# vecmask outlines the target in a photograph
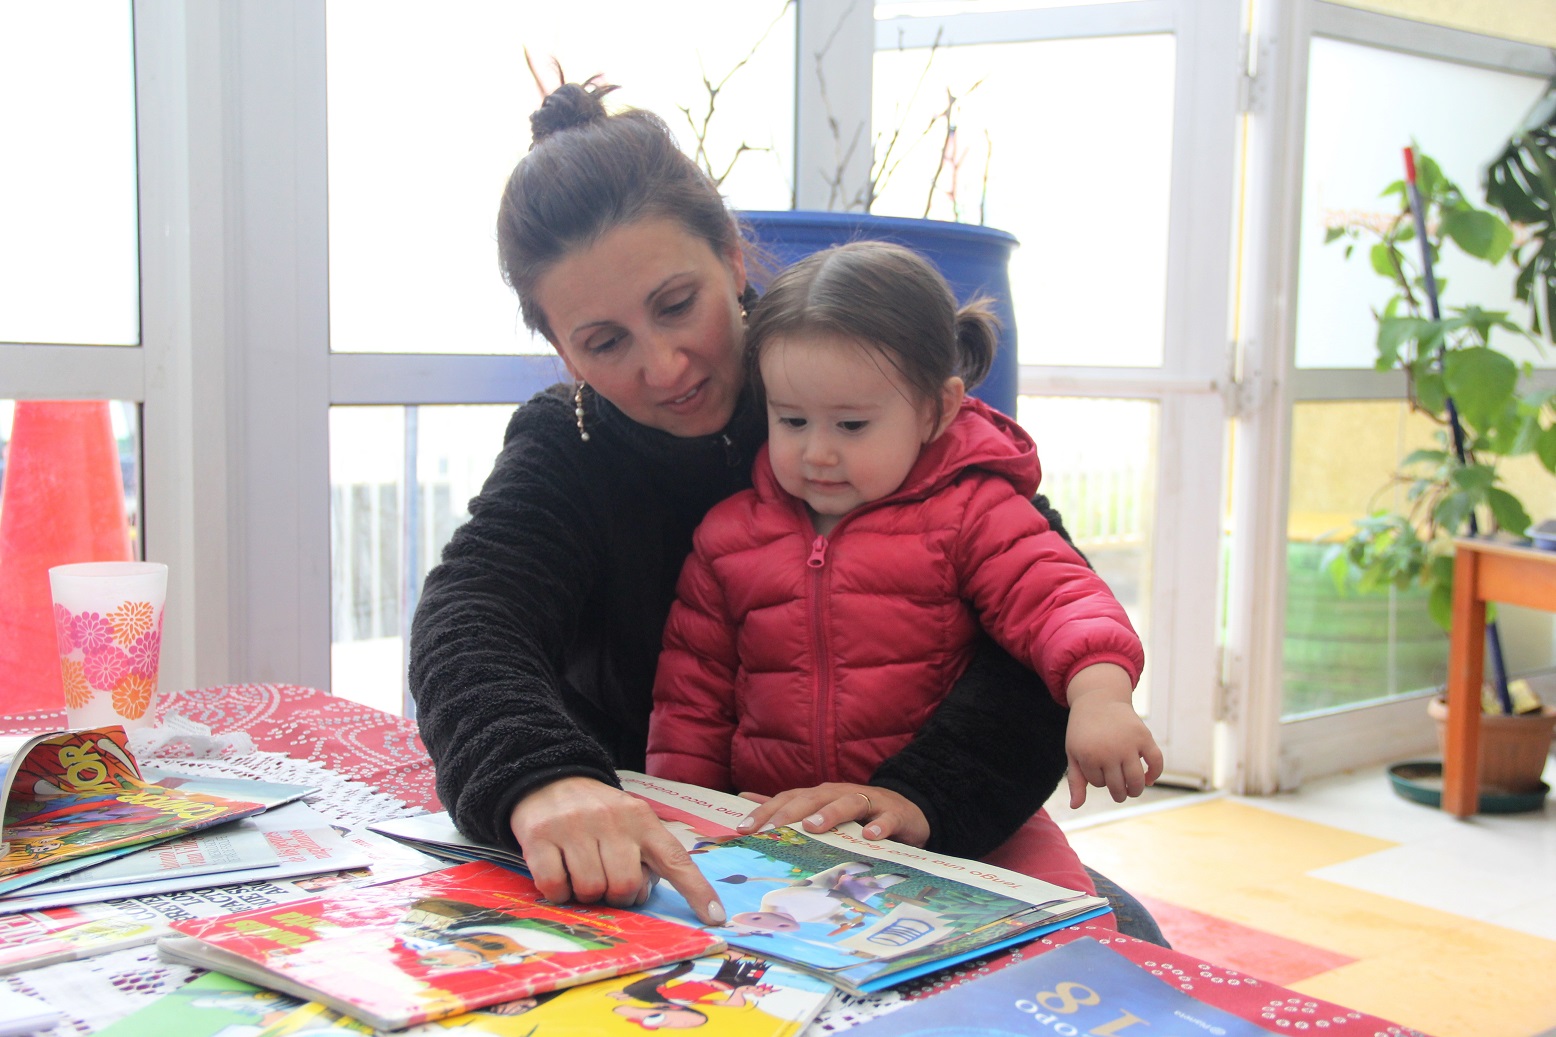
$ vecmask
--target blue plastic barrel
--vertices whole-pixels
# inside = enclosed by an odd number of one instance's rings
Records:
[[[960,303],[981,294],[991,297],[1002,326],[998,351],[988,376],[973,393],[998,410],[1014,416],[1018,389],[1017,336],[1008,270],[1010,254],[1020,242],[1009,232],[982,226],[931,220],[809,210],[751,211],[737,214],[751,239],[781,268],[813,252],[853,240],[887,240],[913,249],[932,261],[951,286]]]

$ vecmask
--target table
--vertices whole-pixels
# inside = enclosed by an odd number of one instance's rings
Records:
[[[158,717],[174,712],[210,728],[214,733],[247,732],[258,749],[315,761],[348,778],[370,785],[412,806],[436,812],[443,809],[435,794],[432,764],[413,721],[308,687],[283,684],[236,684],[162,694],[157,705]],[[66,715],[63,710],[35,710],[0,715],[0,733],[40,732],[64,728]]]
[[[1475,815],[1478,805],[1480,720],[1485,648],[1486,604],[1497,602],[1556,612],[1556,553],[1482,538],[1466,537],[1455,539],[1454,592],[1447,681],[1447,714],[1444,753],[1442,809],[1458,817]]]
[[[441,811],[433,785],[433,768],[413,722],[305,686],[243,683],[165,694],[159,703],[159,716],[174,712],[208,726],[214,733],[247,732],[260,750],[314,760],[347,777],[370,785],[410,805]],[[1107,929],[1082,924],[1050,934],[1012,952],[1016,959],[1086,935],[1099,940],[1169,983],[1210,1004],[1275,1032],[1306,1032],[1315,1026],[1336,1037],[1368,1037],[1380,1033],[1410,1037],[1426,1037],[1414,1030],[1221,967],[1186,954],[1139,941]],[[42,732],[64,726],[62,710],[0,714],[0,733]],[[925,991],[971,982],[988,969],[976,963],[923,978],[910,986]],[[821,1023],[831,1019],[833,1027],[844,1028],[853,1020],[847,1008],[824,1014],[811,1031],[821,1033]],[[74,1032],[66,1023],[49,1034]]]

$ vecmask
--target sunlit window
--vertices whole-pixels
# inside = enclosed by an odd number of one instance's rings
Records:
[[[878,155],[885,157],[887,139],[899,134],[887,167],[895,164],[872,211],[882,214],[982,223],[1014,233],[1021,243],[1009,265],[1022,364],[1153,367],[1162,363],[1175,53],[1173,36],[1157,35],[978,45],[877,52],[874,75],[874,116]],[[952,120],[934,118],[950,108]]]
[[[1311,46],[1297,309],[1296,362],[1302,368],[1372,368],[1376,330],[1372,314],[1391,294],[1387,281],[1371,272],[1364,249],[1347,261],[1341,242],[1324,245],[1326,230],[1343,222],[1399,212],[1396,198],[1379,198],[1382,187],[1404,177],[1402,149],[1413,142],[1440,164],[1445,174],[1481,204],[1484,165],[1497,155],[1546,86],[1543,80],[1318,37]],[[1438,267],[1444,309],[1463,301],[1494,309],[1514,308],[1512,267],[1500,271],[1446,249]],[[1517,354],[1518,344],[1508,340],[1501,345]]]
[[[541,100],[526,54],[549,89],[556,84],[555,60],[574,82],[598,75],[622,88],[608,97],[609,105],[648,107],[665,118],[688,154],[704,140],[707,166],[726,177],[721,188],[736,207],[788,209],[791,190],[795,40],[793,11],[780,2],[741,3],[689,0],[669,6],[610,0],[580,5],[518,3],[492,0],[429,7],[405,0],[331,0],[327,8],[330,336],[333,351],[491,354],[550,351],[521,327],[515,299],[498,274],[494,224],[502,184],[530,143],[528,117]],[[703,76],[722,86],[710,113]]]
[[[7,3],[0,6],[0,186],[0,342],[136,345],[140,339],[134,60],[129,0],[81,0],[67,4]]]

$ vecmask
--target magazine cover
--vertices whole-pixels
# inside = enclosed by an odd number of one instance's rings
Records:
[[[305,1005],[300,999],[270,991],[215,972],[208,972],[167,993],[114,1023],[97,1031],[98,1037],[195,1037],[254,1037]]]
[[[0,858],[0,876],[7,876],[68,860],[78,860],[100,852],[162,840],[261,812],[264,804],[162,787],[145,782],[126,744],[123,728],[111,727],[48,734],[29,739],[9,761],[0,784],[3,854]]]
[[[364,867],[372,859],[306,803],[292,803],[255,817],[139,849],[126,856],[0,897],[0,913],[53,907],[255,881],[285,879]]]
[[[490,863],[470,863],[396,882],[358,888],[216,919],[172,923],[178,934],[158,940],[159,954],[170,960],[208,968],[323,1003],[379,1028],[395,1029],[534,994],[724,950],[722,939],[696,928],[606,906],[555,905],[543,900],[528,877]]]
[[[750,802],[691,786],[622,771],[623,787],[653,804],[657,814],[680,839],[719,892],[730,922],[719,930],[731,946],[794,964],[849,992],[874,991],[1107,911],[1107,901],[976,861],[938,855],[899,843],[863,839],[859,825],[850,823],[816,836],[787,826],[743,837],[729,827],[750,812]],[[695,917],[678,893],[661,882],[643,911],[695,925]]]
[[[1184,1037],[1266,1037],[1266,1031],[1254,1024],[1209,1005],[1169,985],[1092,938],[1078,939],[922,1001],[912,1002],[849,1031],[863,1037],[903,1037],[974,1033],[982,1037],[1030,1037],[1034,1032],[1092,1034],[1158,1033]]]
[[[701,1034],[735,1037],[793,1037],[814,1017],[833,994],[831,984],[768,959],[729,949],[722,953],[566,990],[529,1011],[523,1018],[537,1037],[585,1033],[625,1037],[659,1029],[697,1029]],[[523,1037],[511,1021],[501,1029],[473,1022],[468,1028]]]
[[[449,1037],[458,1033],[499,1037],[631,1037],[658,1030],[696,1029],[702,1037],[795,1037],[833,995],[833,988],[817,979],[754,956],[728,951],[655,969],[514,1000],[398,1031],[395,1037]],[[291,1033],[372,1034],[375,1030],[319,1004],[310,1002],[275,1020],[253,1037],[282,1037]],[[183,1031],[168,1031],[175,1037],[184,1037]]]
[[[187,774],[144,763],[140,768],[143,779],[159,786],[262,803],[268,808],[288,804],[321,791],[318,786],[302,785],[247,778],[225,777],[201,773]]]
[[[123,917],[96,917],[73,908],[62,908],[44,912],[19,913],[0,917],[0,976],[21,971],[149,943],[167,930],[148,921]]]

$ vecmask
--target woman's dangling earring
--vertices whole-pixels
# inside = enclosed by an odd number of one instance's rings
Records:
[[[587,442],[591,439],[587,430],[586,432],[584,421],[585,415],[583,403],[583,395],[584,383],[580,381],[577,385],[575,392],[575,413],[577,426],[580,438],[583,442]]]

